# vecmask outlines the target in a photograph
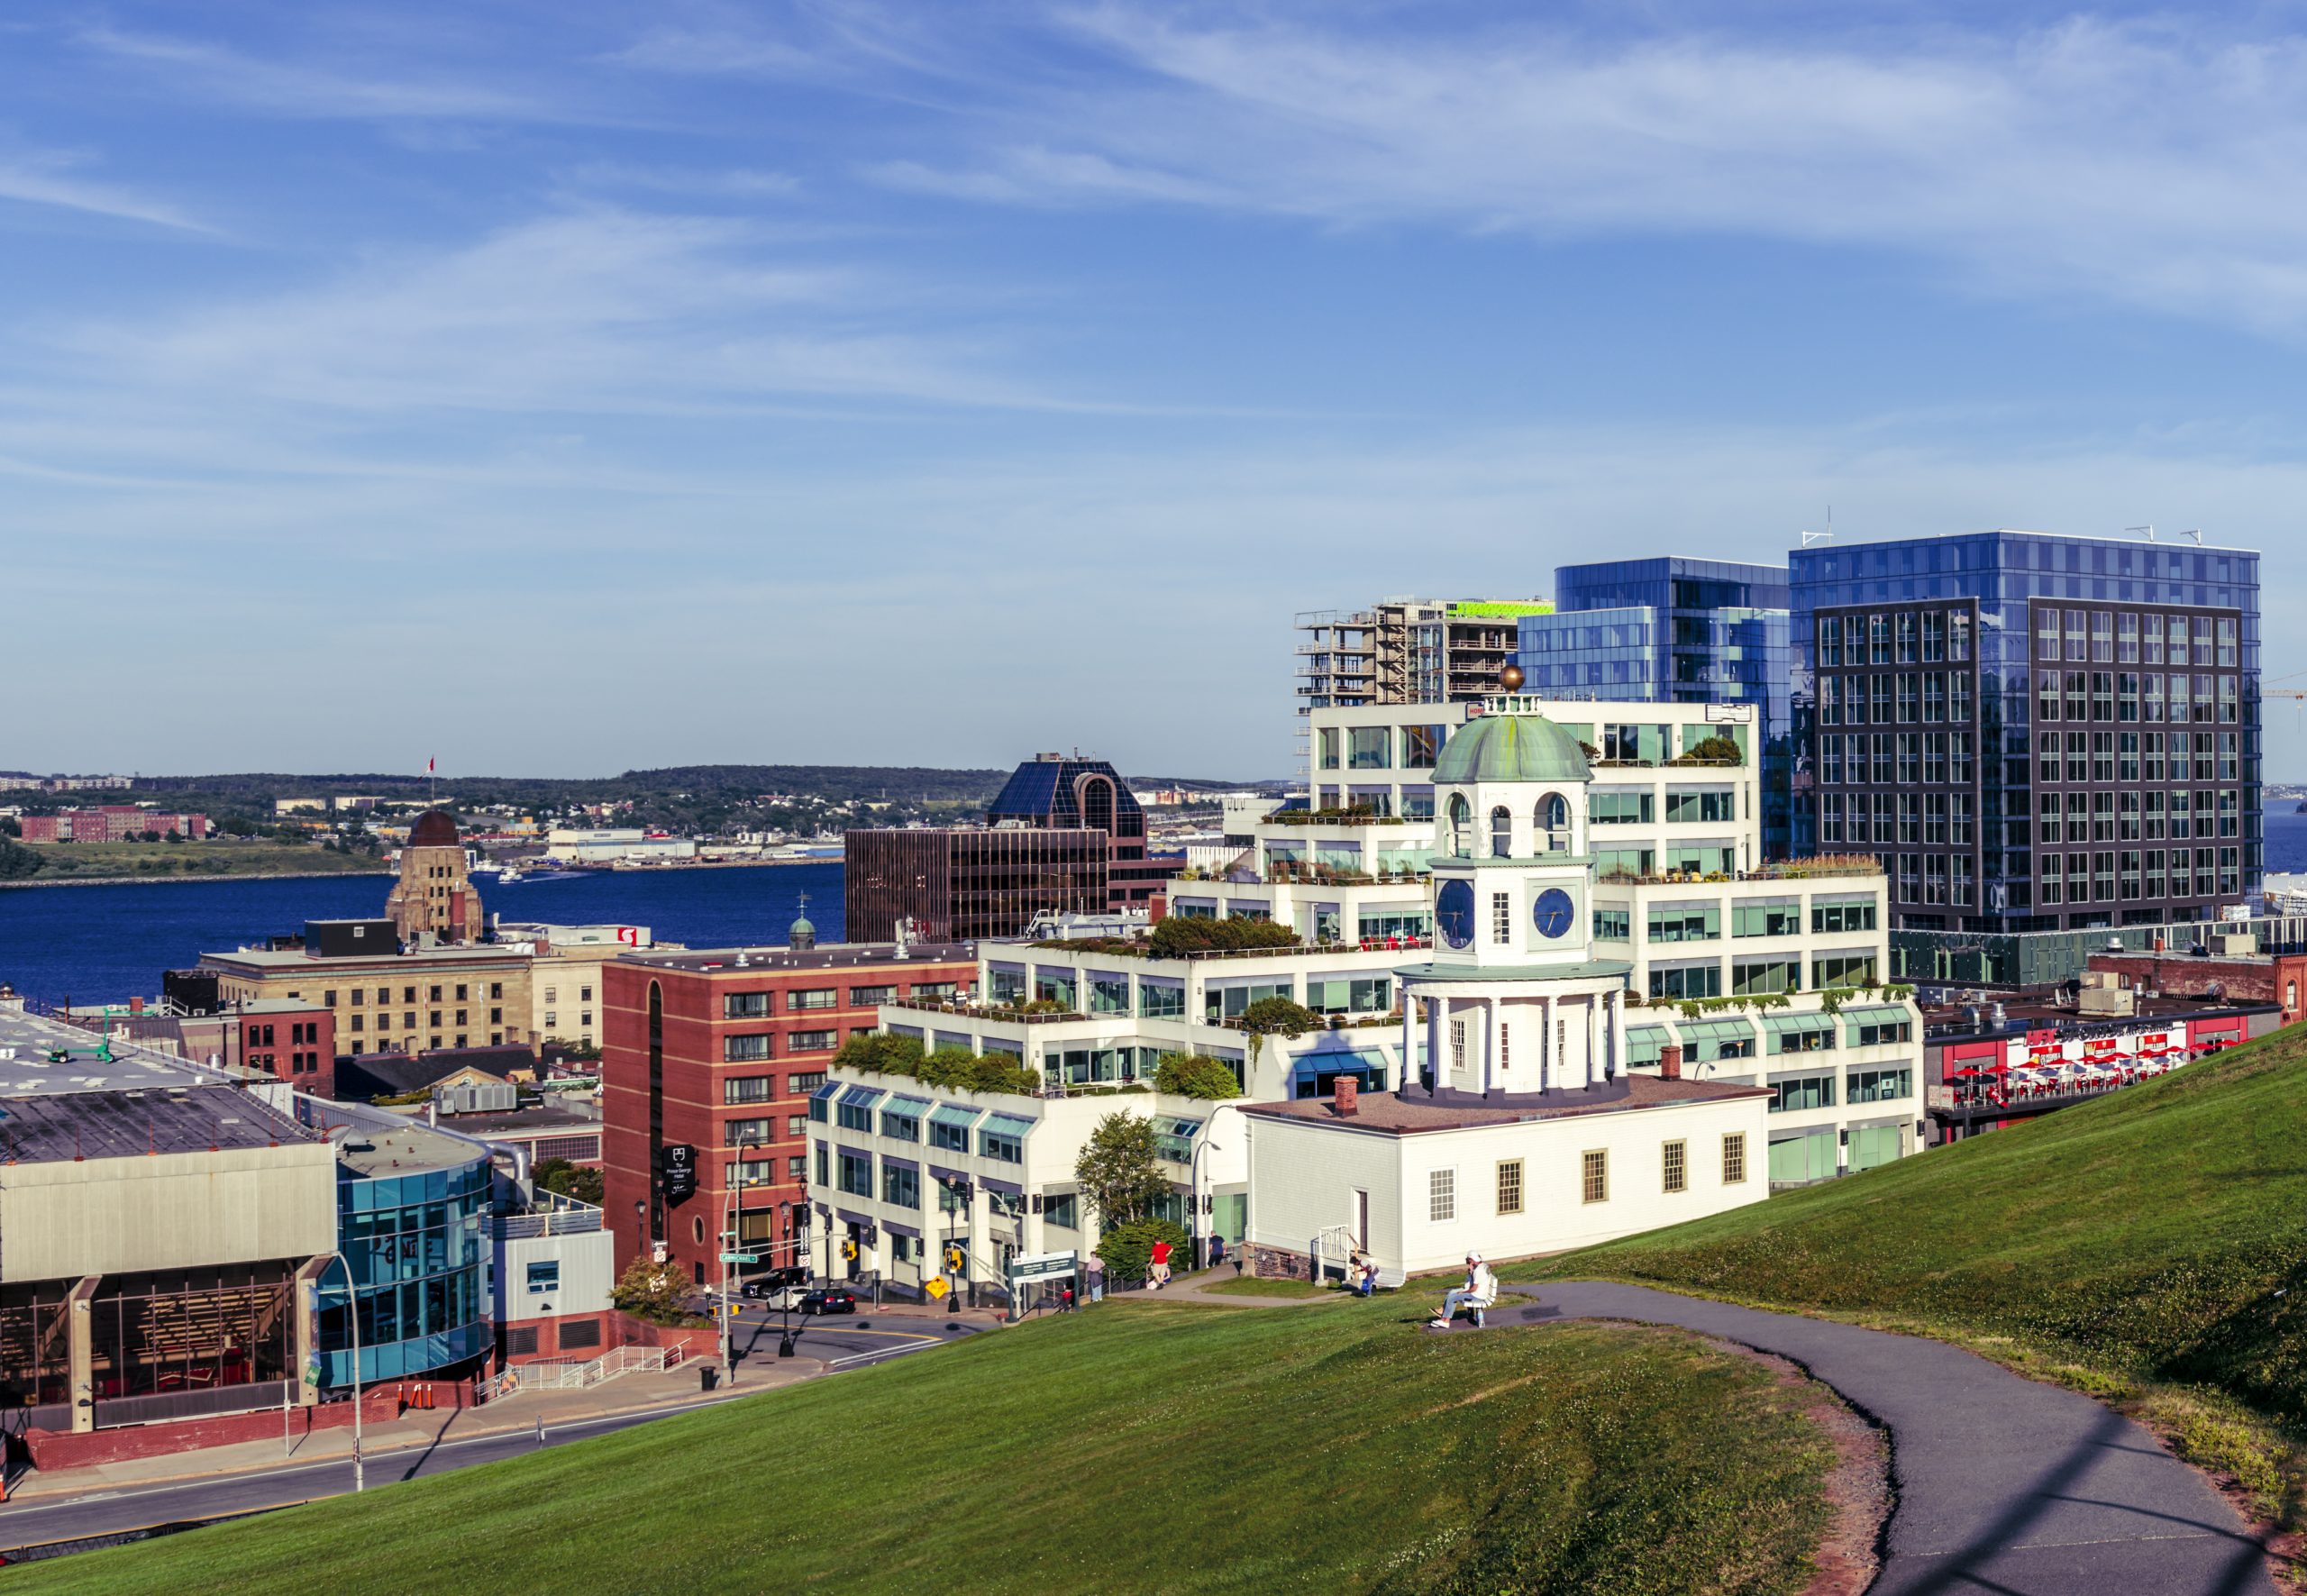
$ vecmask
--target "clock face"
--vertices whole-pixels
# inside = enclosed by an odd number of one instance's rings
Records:
[[[1445,943],[1453,948],[1464,948],[1472,942],[1473,934],[1474,897],[1471,885],[1464,880],[1448,880],[1437,890],[1436,912],[1437,930]]]
[[[1549,939],[1558,939],[1570,932],[1575,917],[1575,906],[1570,895],[1560,889],[1548,889],[1536,898],[1533,907],[1534,924],[1540,935]]]

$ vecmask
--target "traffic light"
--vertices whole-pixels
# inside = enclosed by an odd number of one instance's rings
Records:
[[[963,1271],[965,1261],[962,1249],[957,1245],[948,1245],[945,1249],[944,1254],[946,1272],[959,1273]]]
[[[858,1256],[857,1244],[853,1240],[844,1240],[841,1245],[841,1254],[845,1261],[854,1261]]]

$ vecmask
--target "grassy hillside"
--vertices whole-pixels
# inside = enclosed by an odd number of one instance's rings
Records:
[[[2274,1515],[2296,1518],[2307,1419],[2307,1026],[2040,1119],[1726,1215],[1511,1271],[1521,1278],[1604,1276],[1937,1334],[2111,1400],[2169,1434],[2187,1455],[2237,1473]]]
[[[42,884],[73,880],[196,879],[230,877],[385,872],[387,867],[377,855],[331,852],[313,844],[269,841],[216,841],[195,843],[81,843],[24,847],[40,867],[22,879]]]
[[[334,1596],[428,1591],[715,1591],[869,1588],[878,1591],[1270,1591],[1779,1592],[1796,1589],[1827,1518],[1818,1484],[1832,1452],[1799,1410],[1804,1391],[1690,1338],[1623,1327],[1497,1328],[1483,1336],[1427,1336],[1383,1300],[1279,1311],[1116,1305],[502,1464],[9,1574],[13,1592],[306,1592],[324,1582]]]

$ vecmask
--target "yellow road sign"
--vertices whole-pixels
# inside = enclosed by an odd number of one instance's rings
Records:
[[[949,1290],[948,1282],[942,1278],[933,1278],[926,1284],[926,1289],[933,1299],[942,1299]]]

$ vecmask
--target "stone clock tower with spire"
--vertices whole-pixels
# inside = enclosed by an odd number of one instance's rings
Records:
[[[1400,971],[1405,996],[1405,1059],[1414,1058],[1418,1000],[1426,1003],[1426,1091],[1437,1100],[1497,1102],[1505,1098],[1592,1090],[1618,1081],[1625,1072],[1625,999],[1629,963],[1593,957],[1587,798],[1591,771],[1578,740],[1541,715],[1514,712],[1518,698],[1499,697],[1452,737],[1432,771],[1438,833],[1431,866],[1435,937],[1432,962]]]

